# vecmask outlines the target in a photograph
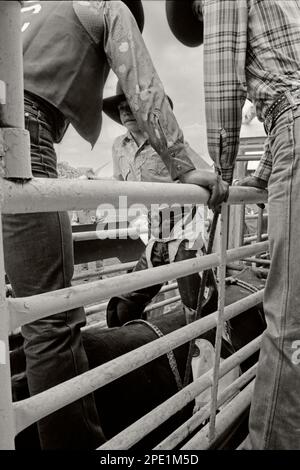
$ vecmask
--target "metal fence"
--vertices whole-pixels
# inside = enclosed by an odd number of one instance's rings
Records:
[[[78,285],[68,288],[24,298],[6,298],[2,233],[0,229],[0,384],[0,449],[13,449],[15,435],[34,422],[145,364],[207,331],[216,327],[215,363],[214,368],[187,386],[125,430],[104,444],[100,449],[127,449],[191,401],[202,391],[212,386],[212,397],[210,405],[191,418],[191,422],[185,424],[158,446],[159,450],[172,448],[209,415],[209,429],[203,428],[197,436],[184,445],[184,449],[195,448],[208,449],[235,416],[239,416],[250,404],[255,367],[245,373],[225,391],[218,393],[218,382],[221,377],[259,349],[260,338],[256,339],[220,364],[221,342],[224,322],[262,301],[263,291],[259,291],[232,305],[224,307],[226,263],[249,257],[268,249],[268,241],[227,249],[228,227],[228,206],[249,203],[266,202],[266,192],[247,188],[231,188],[228,202],[223,204],[220,225],[220,244],[218,252],[198,258],[149,269],[143,272],[143,276],[134,272]],[[217,267],[219,280],[219,310],[206,317],[74,378],[30,398],[12,403],[8,337],[9,332],[34,320],[77,307],[99,302],[110,297],[204,270],[211,267]],[[147,204],[154,203],[207,204],[208,194],[205,189],[192,185],[166,185],[157,183],[155,194],[151,183],[128,183],[105,181],[86,181],[33,179],[21,187],[1,177],[1,213],[18,213],[95,208],[99,201],[117,205],[118,194],[127,195],[129,205],[136,202]],[[23,129],[22,62],[20,42],[20,4],[16,1],[1,1],[0,9],[0,109],[5,111],[9,125],[13,130],[8,137],[7,131],[1,128],[0,144],[4,176],[12,176],[16,167],[20,176],[30,176],[29,146],[25,143],[27,133]],[[249,384],[217,415],[218,406],[233,396],[245,384]],[[18,152],[21,147],[27,151]],[[14,63],[17,57],[18,67]]]

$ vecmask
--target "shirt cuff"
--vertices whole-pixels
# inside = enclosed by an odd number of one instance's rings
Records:
[[[224,167],[221,171],[221,169],[216,167],[216,172],[221,176],[222,180],[226,182],[230,185],[232,184],[233,178],[234,168],[228,168],[224,169]]]
[[[195,170],[195,167],[191,160],[189,156],[190,151],[189,147],[184,144],[177,144],[167,149],[161,156],[171,176],[172,180],[179,180],[180,176],[190,171]]]

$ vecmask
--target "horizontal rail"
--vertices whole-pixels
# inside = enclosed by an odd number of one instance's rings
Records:
[[[249,384],[217,415],[216,420],[215,438],[214,438],[213,442],[209,442],[208,437],[208,425],[204,426],[192,439],[181,448],[181,450],[206,450],[213,447],[214,444],[217,440],[230,426],[250,405],[254,387],[254,380]]]
[[[146,307],[144,311],[146,312],[150,312],[151,311],[179,301],[181,301],[181,296],[179,295],[172,297],[153,304]]]
[[[181,297],[182,296],[178,295],[152,304],[148,306],[144,309],[144,312],[148,312],[176,302],[181,300]],[[93,314],[102,312],[106,310],[108,303],[107,301],[107,303],[99,304],[99,307],[101,307],[101,310],[94,307],[89,309],[87,308],[86,307],[85,312],[87,316]]]
[[[81,272],[77,273],[73,276],[72,281],[75,281],[87,278],[102,276],[113,273],[131,269],[135,267],[137,262],[138,261],[132,261],[134,262],[120,263],[109,266],[93,270],[86,270],[85,272]]]
[[[269,260],[254,257],[250,257],[248,258],[244,258],[240,261],[244,261],[253,263],[260,264],[268,266],[270,266],[271,261]]]
[[[170,298],[152,304],[146,307],[144,310],[145,313],[151,312],[156,309],[169,305],[176,302],[181,301],[181,297],[179,294],[178,296],[174,296]],[[107,324],[106,320],[101,320],[81,328],[81,330],[84,330],[91,327],[96,326],[100,326],[104,328],[108,325]],[[99,313],[97,310],[93,312],[91,313]],[[107,305],[107,304],[108,303],[104,304]]]
[[[210,415],[210,403],[205,405],[191,417],[160,443],[152,450],[170,450],[175,448],[205,421]],[[240,376],[225,389],[218,394],[217,405],[219,407],[232,398],[243,387],[251,380],[255,377],[257,369],[257,363]]]
[[[261,151],[261,153],[254,155],[248,155],[237,157],[236,161],[239,162],[257,161],[260,161],[263,154],[263,151]]]
[[[126,207],[138,202],[146,205],[166,203],[172,205],[176,202],[183,204],[208,204],[209,192],[205,189],[196,185],[189,184],[155,183],[155,191],[151,182],[125,182],[105,180],[99,181],[91,180],[87,181],[77,180],[35,178],[24,184],[15,184],[9,181],[3,180],[4,192],[2,213],[9,213],[48,212],[60,210],[70,211],[84,209],[96,209],[99,205],[107,204],[115,208],[120,208],[120,195],[126,196]],[[233,204],[267,202],[267,192],[255,188],[239,187],[230,187],[228,203]]]
[[[85,311],[86,315],[90,315],[95,313],[99,313],[106,310],[107,306],[108,306],[108,302],[104,302],[104,303],[94,305],[87,307],[85,307]],[[162,287],[158,294],[159,294],[167,292],[174,290],[178,287],[177,283],[173,283]],[[155,304],[149,305],[151,306],[146,307],[145,311],[148,311],[159,307],[163,305],[157,305],[164,301],[165,303],[165,300]],[[171,299],[166,299],[166,300],[170,300]],[[173,296],[172,299],[174,298]]]
[[[120,377],[146,364],[154,359],[195,338],[215,327],[217,323],[217,312],[214,313],[194,322],[125,354],[104,364],[86,372],[39,394],[12,404],[15,411],[16,433],[17,433],[36,421],[94,391]],[[262,302],[263,296],[263,290],[250,295],[236,303],[225,307],[225,321],[226,321],[236,316],[240,313]]]
[[[73,242],[92,240],[117,239],[128,239],[126,238],[138,239],[141,234],[145,234],[149,232],[146,230],[140,230],[134,227],[128,227],[130,228],[117,229],[99,230],[83,232],[76,232],[72,234]]]
[[[244,243],[250,243],[257,240],[257,235],[255,235],[253,236],[245,237],[244,239]],[[268,239],[268,235],[267,233],[263,233],[262,235],[261,233],[261,240],[266,240]]]
[[[255,214],[251,215],[245,215],[245,220],[257,220],[259,216],[259,214]],[[262,214],[263,219],[264,218],[268,218],[268,214],[267,213],[263,213],[265,214]]]
[[[156,428],[194,399],[197,395],[213,385],[213,368],[208,371],[154,409],[114,437],[102,445],[99,449],[104,450],[108,450],[117,449],[121,450],[129,448],[136,443],[143,437]],[[222,362],[219,372],[219,377],[222,377],[259,349],[261,338],[260,336],[244,347]]]
[[[16,298],[7,300],[10,313],[11,326],[11,330],[23,325],[44,317],[96,302],[100,300],[109,298],[115,295],[124,294],[131,291],[183,277],[190,274],[205,270],[205,269],[218,266],[220,261],[218,253],[214,253],[197,258],[181,261],[168,265],[151,268],[144,271],[142,277],[138,271],[114,277],[113,280],[109,278],[33,296]],[[235,248],[227,251],[227,261],[229,262],[264,251],[268,248],[268,242],[263,242],[251,245]]]

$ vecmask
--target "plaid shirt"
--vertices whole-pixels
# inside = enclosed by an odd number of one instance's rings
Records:
[[[264,153],[261,159],[257,168],[254,173],[254,176],[268,182],[269,179],[271,174],[272,168],[272,156],[269,150],[268,146],[268,142],[266,142],[264,149]]]
[[[300,88],[300,1],[293,0],[204,0],[204,76],[208,145],[210,155],[215,163],[216,168],[222,175],[223,179],[231,183],[239,142],[243,105],[248,94],[255,106],[258,119],[263,121],[270,106],[283,92]],[[267,150],[255,175],[267,181],[271,170],[271,157]]]

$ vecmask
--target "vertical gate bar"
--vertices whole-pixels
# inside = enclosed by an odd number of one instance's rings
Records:
[[[0,3],[0,140],[5,141],[0,143],[0,155],[2,158],[2,173],[5,177],[30,179],[32,177],[31,170],[29,133],[24,128],[24,89],[23,66],[22,36],[21,29],[21,9],[22,1],[13,1],[1,0]]]
[[[21,6],[21,2],[17,1],[12,1],[2,0],[0,3],[0,80],[2,83],[2,90],[4,89],[0,103],[1,112],[0,117],[1,127],[24,128],[24,105],[22,49],[21,26],[21,15],[20,10]]]
[[[0,131],[10,128],[24,129],[23,65],[22,58],[21,19],[21,1],[0,1]],[[9,332],[9,314],[5,288],[5,276],[3,242],[1,215],[3,199],[3,179],[0,178],[0,247],[0,385],[0,449],[14,449],[15,424],[12,403],[11,381],[8,338]],[[0,141],[1,166],[3,164],[3,158],[6,152],[5,142]],[[27,160],[27,167],[30,160],[28,151]],[[4,171],[4,166],[0,169]]]
[[[15,429],[14,416],[12,404],[11,379],[10,369],[8,340],[9,330],[9,313],[6,298],[4,261],[3,244],[2,230],[1,213],[0,216],[0,385],[0,450],[9,450],[14,449],[14,443]]]
[[[257,227],[257,238],[256,242],[260,242],[262,239],[262,233],[263,215],[263,210],[260,206],[258,209]]]
[[[219,285],[218,294],[218,318],[216,331],[215,348],[215,357],[213,371],[213,383],[211,397],[211,407],[209,427],[209,440],[212,441],[215,435],[215,428],[217,404],[219,373],[222,338],[224,323],[225,292],[226,264],[226,250],[227,244],[228,222],[228,208],[227,204],[222,204],[220,231],[220,238],[221,242],[220,249],[220,264],[218,270]]]
[[[231,205],[229,208],[229,216],[228,241],[228,248],[235,248],[244,244],[244,237],[245,215],[245,204],[240,204],[238,205]],[[246,173],[246,168],[247,162],[243,161],[238,161],[236,164],[236,170],[235,168],[234,178],[240,179],[244,177]],[[236,264],[240,265],[243,263],[239,260]]]
[[[243,203],[240,207],[240,211],[239,228],[239,237],[238,246],[243,246],[244,244],[244,237],[245,219],[245,209],[246,205],[244,204]]]

